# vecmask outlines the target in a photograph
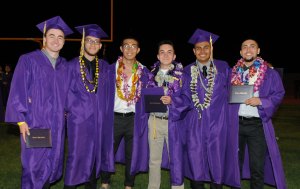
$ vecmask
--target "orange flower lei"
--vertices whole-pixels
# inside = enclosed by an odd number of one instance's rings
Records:
[[[140,97],[141,91],[141,82],[139,78],[141,77],[142,67],[138,62],[135,62],[133,66],[132,72],[133,76],[131,88],[131,91],[128,90],[129,86],[127,82],[127,77],[125,73],[123,73],[123,71],[125,67],[124,63],[122,61],[122,57],[121,57],[118,59],[119,65],[117,69],[117,75],[116,82],[117,94],[119,98],[126,101],[128,106],[136,102],[137,102]],[[138,86],[138,91],[136,91],[136,89]],[[121,90],[122,85],[123,87]],[[123,85],[122,84],[123,81]]]

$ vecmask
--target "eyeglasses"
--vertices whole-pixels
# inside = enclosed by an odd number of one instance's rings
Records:
[[[89,38],[88,38],[84,41],[87,43],[91,45],[99,45],[101,42],[97,40],[93,40]]]
[[[139,47],[135,44],[124,44],[123,47],[125,49],[136,49]]]

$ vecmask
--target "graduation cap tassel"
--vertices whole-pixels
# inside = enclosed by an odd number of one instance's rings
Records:
[[[44,23],[43,34],[43,47],[45,47],[45,43],[46,31],[46,22]]]
[[[85,36],[85,30],[83,27],[82,39],[81,44],[81,48],[80,55],[82,58],[84,54],[84,50]]]
[[[211,53],[210,58],[212,62],[213,60],[213,47],[212,43],[213,45],[211,34],[210,36],[210,41]]]

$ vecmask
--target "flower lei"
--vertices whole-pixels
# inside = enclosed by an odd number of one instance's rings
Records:
[[[253,64],[249,67],[249,74],[246,75],[245,80],[243,79],[243,75],[245,71],[245,67],[246,67],[244,60],[241,58],[233,68],[232,71],[231,80],[231,84],[236,85],[254,85],[254,92],[258,91],[259,88],[263,82],[265,76],[265,72],[266,72],[268,66],[266,61],[259,57],[257,57]]]
[[[84,62],[82,54],[80,57],[79,55],[80,71],[82,80],[85,87],[87,91],[87,92],[91,93],[95,93],[98,86],[99,70],[98,58],[97,56],[95,57],[96,63],[96,70],[94,79],[91,81],[87,79],[85,70],[86,70],[85,62]],[[90,89],[87,83],[87,82],[91,85],[93,85],[93,89]]]
[[[179,90],[182,85],[182,79],[181,81],[183,69],[183,65],[174,61],[172,63],[167,74],[164,74],[160,69],[160,63],[158,60],[152,67],[152,69],[150,73],[148,74],[148,78],[149,80],[147,84],[147,87],[154,87],[158,86],[160,87],[164,85],[165,84],[166,86],[164,87],[165,93],[165,94],[169,96],[173,94],[175,92]]]
[[[119,98],[126,101],[128,106],[137,102],[139,99],[141,95],[141,89],[142,83],[140,80],[143,68],[141,64],[137,61],[134,63],[132,70],[133,77],[131,86],[131,90],[130,93],[128,89],[129,87],[127,77],[125,73],[123,73],[124,67],[125,69],[125,65],[122,60],[122,56],[118,59],[119,65],[117,69],[117,75],[116,82],[117,94]],[[137,91],[136,89],[137,86]]]
[[[194,66],[193,64],[191,67],[191,77],[190,88],[192,95],[192,100],[194,104],[194,107],[197,109],[199,116],[200,119],[202,111],[210,106],[210,104],[212,97],[213,93],[215,76],[217,72],[217,71],[212,61],[211,64],[211,65],[208,71],[207,80],[208,78],[207,89],[204,85],[202,80],[202,76],[200,74],[200,69],[198,64],[200,63],[196,62]],[[206,92],[205,95],[203,102],[202,104],[200,101],[198,95],[197,88],[198,76],[199,76],[201,83],[202,86]]]

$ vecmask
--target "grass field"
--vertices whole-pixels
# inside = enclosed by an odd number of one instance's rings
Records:
[[[300,105],[282,105],[277,112],[273,120],[280,149],[284,167],[287,183],[289,189],[295,189],[300,188],[300,163],[299,159],[300,155],[300,150],[299,146],[300,140]],[[20,188],[20,177],[21,173],[20,154],[20,149],[18,129],[17,126],[1,124],[0,125],[0,189],[16,189]],[[122,189],[124,176],[124,165],[117,165],[117,172],[112,178],[112,189]],[[148,173],[138,174],[136,178],[135,189],[146,189],[148,181]],[[169,178],[168,171],[162,170],[162,180],[161,189],[170,189]],[[60,181],[51,187],[51,189],[63,189],[63,180]],[[249,188],[248,181],[243,181],[243,189]],[[189,181],[185,179],[185,188],[189,188]],[[267,186],[264,188],[269,189],[274,187]],[[81,186],[77,189],[82,189],[85,187]]]

